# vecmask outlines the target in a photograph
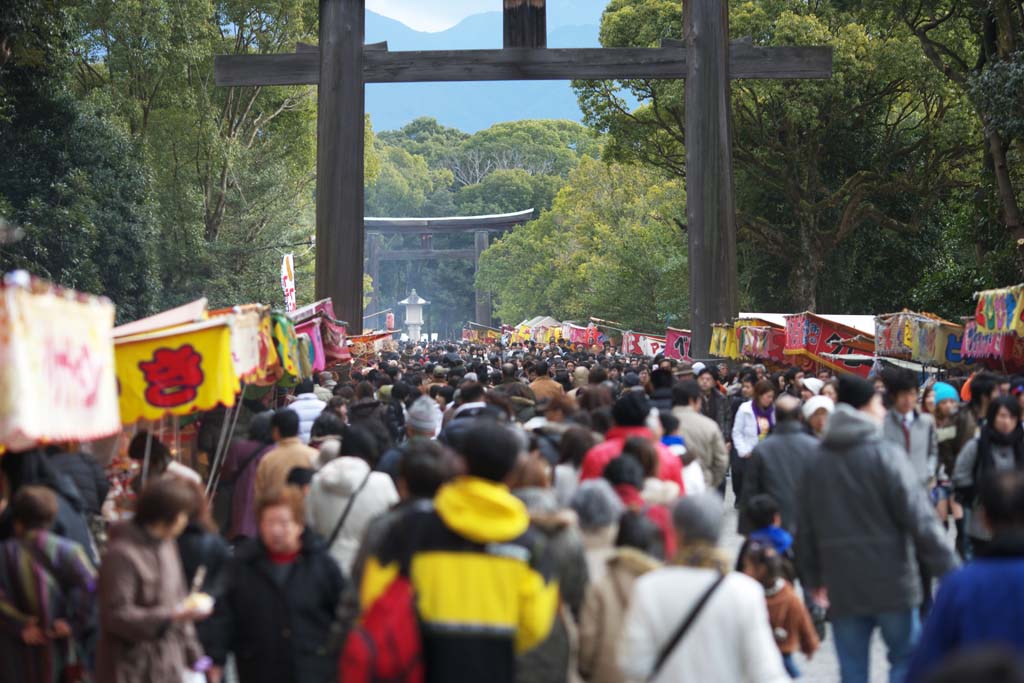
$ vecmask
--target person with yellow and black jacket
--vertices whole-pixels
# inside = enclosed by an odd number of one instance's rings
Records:
[[[367,562],[362,579],[360,602],[365,611],[399,574],[409,578],[416,593],[416,603],[422,631],[426,683],[457,683],[461,682],[512,683],[515,679],[516,655],[537,646],[549,634],[558,605],[558,587],[551,575],[550,561],[543,549],[543,538],[532,528],[525,505],[511,494],[508,487],[525,446],[512,429],[487,418],[476,418],[474,425],[463,433],[458,445],[468,473],[441,487],[431,508],[413,507],[393,528]]]

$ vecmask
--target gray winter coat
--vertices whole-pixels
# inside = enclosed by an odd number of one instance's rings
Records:
[[[979,436],[967,442],[957,457],[954,471],[952,477],[954,488],[959,489],[967,489],[976,487],[975,474],[977,470]],[[991,540],[991,532],[985,525],[981,512],[978,497],[974,496],[971,509],[971,513],[968,517],[968,536],[985,541]],[[1014,450],[1012,446],[993,444],[991,449],[992,453],[992,465],[995,472],[1011,471],[1015,468]]]
[[[938,445],[937,432],[934,418],[930,415],[915,411],[915,418],[909,430],[909,449],[903,427],[903,416],[891,409],[886,416],[883,428],[883,435],[886,440],[896,445],[908,455],[910,463],[920,484],[925,487],[936,474],[938,459]]]
[[[882,439],[880,429],[867,415],[841,403],[831,418],[817,458],[810,466],[800,488],[796,550],[799,574],[809,588],[828,587],[832,617],[867,615],[918,607],[922,595],[916,556],[923,562],[930,575],[941,578],[957,565],[956,557],[945,536],[930,503],[902,449]]]
[[[801,423],[794,421],[779,422],[772,434],[755,448],[744,469],[743,487],[741,497],[739,532],[745,535],[754,530],[745,513],[748,501],[756,495],[765,494],[772,496],[778,504],[783,528],[795,534],[797,518],[797,497],[799,484],[808,468],[817,456],[819,441],[805,432]]]

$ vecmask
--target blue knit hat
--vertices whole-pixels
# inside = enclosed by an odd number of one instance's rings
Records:
[[[944,400],[952,400],[958,403],[959,401],[959,394],[953,386],[944,382],[937,382],[932,389],[934,389],[935,403],[938,404]]]

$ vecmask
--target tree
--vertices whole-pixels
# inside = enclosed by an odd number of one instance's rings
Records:
[[[729,23],[734,36],[752,36],[756,43],[772,45],[811,44],[831,45],[834,49],[834,77],[823,81],[741,81],[733,83],[734,151],[740,238],[753,246],[740,252],[770,259],[745,260],[742,269],[762,265],[788,274],[786,307],[791,310],[816,308],[823,269],[829,258],[861,230],[888,230],[911,236],[920,230],[921,221],[951,190],[965,184],[970,148],[964,141],[971,131],[971,121],[962,115],[961,98],[934,73],[907,32],[878,32],[824,6],[814,15],[799,0],[782,0],[770,3],[734,3]],[[669,81],[627,81],[623,83],[576,83],[587,121],[611,135],[606,151],[607,158],[646,161],[680,177],[685,176],[685,115],[682,83]],[[603,17],[601,37],[605,46],[650,45],[679,30],[678,7],[669,0],[613,0]],[[629,111],[619,93],[625,87],[643,103],[637,111]],[[753,305],[765,303],[755,286]]]
[[[478,183],[461,187],[455,197],[455,202],[459,215],[483,215],[501,213],[509,213],[534,208],[539,211],[550,207],[556,193],[565,182],[562,178],[550,175],[532,175],[521,169],[492,171]]]
[[[667,323],[685,324],[688,307],[687,253],[681,225],[686,213],[682,182],[641,166],[605,163],[584,157],[556,197],[552,208],[533,221],[496,241],[481,257],[476,284],[495,293],[497,315],[507,323],[547,313],[562,319],[584,320],[591,315],[614,319],[633,329],[656,332]]]
[[[448,215],[454,212],[450,188],[453,182],[452,173],[447,169],[429,167],[426,157],[408,152],[403,147],[386,145],[379,136],[375,143],[381,164],[378,176],[366,186],[366,215],[394,217],[410,217],[440,215]]]

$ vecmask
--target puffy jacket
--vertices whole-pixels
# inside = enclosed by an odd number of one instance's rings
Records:
[[[399,501],[398,493],[390,477],[383,472],[372,472],[368,464],[359,457],[342,456],[330,461],[314,476],[307,502],[307,518],[310,528],[326,540],[330,538],[349,501],[366,479],[366,484],[356,496],[344,525],[329,549],[330,554],[338,563],[346,575],[350,575],[355,558],[367,527],[374,518],[386,512]]]
[[[324,401],[320,400],[314,393],[299,394],[295,400],[287,406],[298,414],[300,423],[299,428],[299,437],[303,443],[308,444],[310,440],[312,426],[317,417],[323,412],[327,405]]]
[[[753,410],[753,401],[748,401],[740,406],[736,414],[731,433],[732,441],[738,455],[742,458],[749,457],[763,439],[759,432],[757,418]]]
[[[795,532],[797,523],[798,487],[806,471],[817,456],[819,444],[818,440],[804,432],[800,423],[795,421],[786,421],[778,424],[774,432],[756,447],[744,469],[739,522],[739,533],[747,534],[753,529],[744,511],[750,499],[755,495],[770,494],[778,504],[783,527],[791,533]]]
[[[634,435],[653,440],[653,434],[645,427],[613,427],[607,433],[606,440],[590,449],[585,456],[581,470],[580,479],[583,480],[601,477],[605,466],[612,460],[621,454],[626,440]],[[685,493],[682,477],[682,462],[668,447],[660,443],[654,443],[658,453],[660,465],[659,478],[679,484],[681,493]]]
[[[337,679],[337,652],[330,647],[330,631],[344,586],[344,580],[336,564],[327,553],[322,541],[308,529],[303,533],[301,550],[282,583],[275,577],[272,563],[265,547],[258,539],[249,539],[239,546],[227,568],[224,597],[217,602],[213,619],[218,637],[209,654],[218,664],[223,664],[229,652],[235,653],[239,683],[335,683]]]
[[[816,460],[809,466],[800,488],[796,546],[799,574],[807,587],[828,587],[832,617],[866,615],[914,608],[920,604],[922,594],[916,557],[921,559],[931,576],[942,577],[956,566],[956,558],[928,499],[902,449],[882,439],[880,426],[863,413],[841,403],[831,418]]]
[[[489,683],[511,683],[515,680],[516,655],[542,643],[551,629],[558,603],[558,584],[553,580],[541,538],[531,527],[526,508],[503,484],[466,476],[440,488],[432,511],[414,507],[393,527],[376,554],[368,559],[361,587],[361,602],[365,610],[401,572],[409,577],[416,590],[418,611],[422,624],[427,683],[482,681]]]
[[[110,489],[110,484],[103,469],[93,457],[81,452],[57,453],[48,457],[50,464],[59,472],[72,480],[77,490],[83,505],[83,512],[92,516],[100,515],[102,506]]]

